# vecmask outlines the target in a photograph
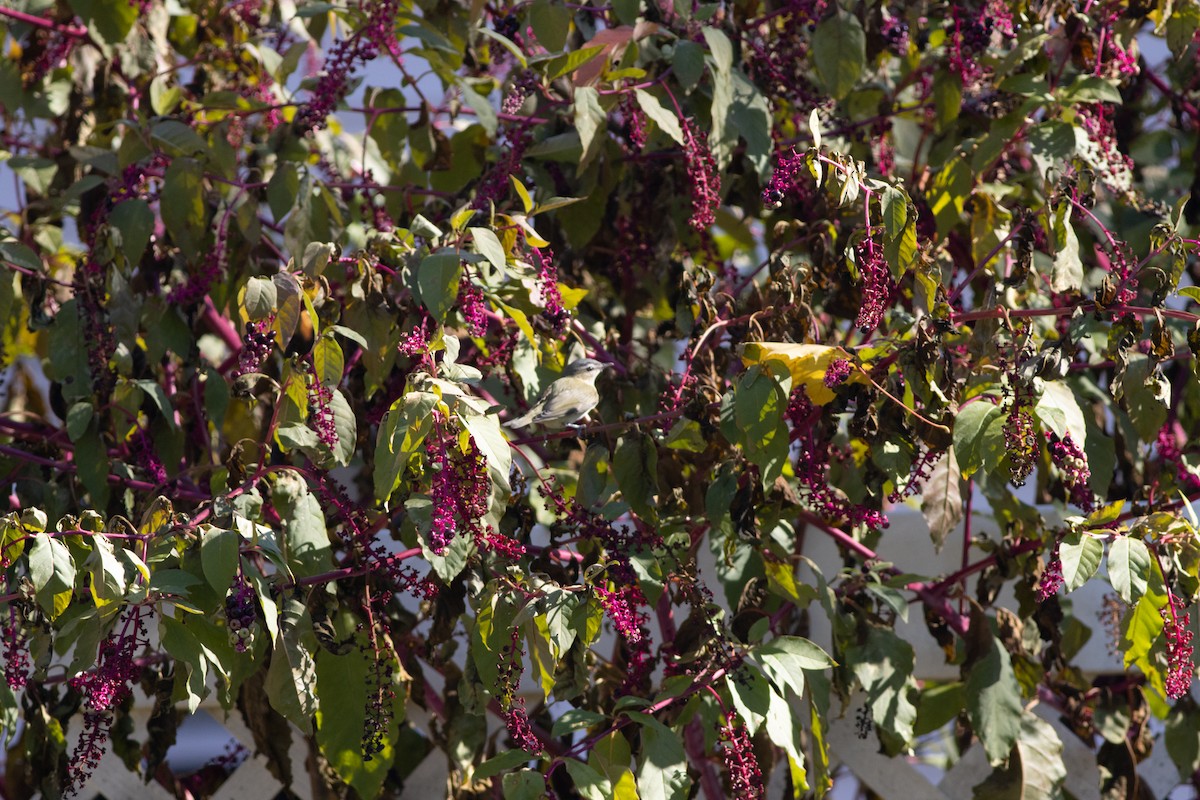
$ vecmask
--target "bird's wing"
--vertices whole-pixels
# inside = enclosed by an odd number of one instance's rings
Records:
[[[583,414],[583,409],[579,407],[579,397],[563,396],[571,393],[563,392],[551,396],[542,403],[534,416],[534,421],[540,422],[549,419],[556,420],[560,419],[572,422]]]
[[[525,427],[532,423],[542,412],[549,394],[549,385],[539,393],[533,404],[525,414],[507,423],[508,427],[515,429]]]

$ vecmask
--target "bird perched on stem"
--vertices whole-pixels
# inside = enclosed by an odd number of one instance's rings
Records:
[[[560,377],[546,387],[526,414],[508,423],[511,428],[522,428],[535,423],[552,428],[561,428],[571,424],[587,415],[599,402],[599,394],[595,386],[595,380],[609,365],[590,358],[583,358],[572,362],[563,371]]]

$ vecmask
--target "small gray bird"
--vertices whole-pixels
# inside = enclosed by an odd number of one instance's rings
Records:
[[[591,358],[582,358],[571,363],[563,371],[560,377],[546,387],[526,414],[508,423],[510,429],[522,428],[534,423],[553,428],[562,428],[584,417],[599,404],[599,394],[595,386],[595,378],[610,366]]]

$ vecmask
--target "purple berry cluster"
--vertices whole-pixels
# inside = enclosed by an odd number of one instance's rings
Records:
[[[1070,494],[1070,502],[1089,513],[1095,508],[1095,497],[1090,487],[1091,474],[1086,455],[1068,433],[1061,439],[1051,432],[1047,432],[1048,448],[1052,461],[1063,472],[1063,482]]]
[[[1018,487],[1023,486],[1035,467],[1038,450],[1038,441],[1032,416],[1029,411],[1015,402],[1003,425],[1003,433],[1009,461],[1011,483]]]
[[[1050,560],[1043,572],[1037,586],[1037,596],[1039,602],[1044,602],[1050,597],[1056,594],[1065,582],[1062,570],[1062,564],[1059,552],[1059,544],[1057,540],[1052,551]]]
[[[260,371],[263,363],[271,353],[274,340],[273,330],[274,314],[266,318],[248,323],[242,339],[243,343],[238,355],[238,365],[234,373],[234,377]]]
[[[252,643],[257,617],[257,602],[253,589],[241,574],[235,577],[226,596],[224,610],[229,633],[230,642],[238,652],[246,652]]]

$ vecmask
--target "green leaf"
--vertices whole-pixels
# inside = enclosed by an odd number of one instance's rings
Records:
[[[1067,383],[1062,381],[1045,381],[1043,385],[1043,390],[1034,407],[1034,413],[1041,424],[1059,437],[1064,438],[1069,434],[1078,446],[1083,447],[1086,441],[1086,420],[1075,394]]]
[[[297,577],[308,577],[332,569],[332,550],[325,522],[324,512],[319,501],[309,491],[306,481],[295,471],[285,470],[276,473],[276,481],[272,490],[272,502],[281,517],[283,550],[288,566]]]
[[[541,773],[526,769],[518,772],[505,774],[502,781],[505,800],[540,800],[546,796],[546,782],[544,777]]]
[[[894,239],[903,233],[907,223],[909,198],[903,190],[893,186],[886,186],[879,195],[880,210],[888,239]]]
[[[578,168],[581,172],[599,153],[605,137],[606,114],[600,104],[599,95],[596,89],[584,86],[576,88],[574,104],[574,125],[579,135],[582,148]]]
[[[1070,592],[1078,588],[1088,581],[1096,572],[1103,557],[1104,549],[1102,542],[1094,536],[1080,531],[1073,531],[1065,536],[1059,546],[1059,554],[1066,591]]]
[[[707,26],[702,28],[703,35],[712,57],[712,73],[713,79],[710,144],[719,169],[723,169],[728,165],[737,136],[736,131],[730,131],[728,122],[734,98],[733,79],[733,49],[729,38],[719,29]]]
[[[1079,291],[1083,285],[1084,271],[1079,252],[1079,242],[1069,218],[1069,213],[1060,211],[1055,226],[1057,245],[1051,280],[1051,291],[1058,293]]]
[[[966,683],[967,710],[972,726],[983,745],[990,762],[995,765],[1007,758],[1020,734],[1023,708],[1020,691],[1008,652],[992,633],[987,618],[981,613],[973,613],[971,619],[972,635],[984,638],[984,651],[975,663],[970,666]]]
[[[167,119],[154,124],[151,130],[151,138],[154,143],[160,145],[170,157],[175,158],[202,155],[207,153],[208,147],[203,138],[190,126],[176,119]]]
[[[700,45],[686,39],[681,39],[676,43],[672,58],[672,67],[674,75],[683,89],[689,91],[696,86],[704,72],[704,50]]]
[[[1136,664],[1147,676],[1154,669],[1150,657],[1152,647],[1163,631],[1164,621],[1160,612],[1167,604],[1167,596],[1158,570],[1152,564],[1151,575],[1146,588],[1140,599],[1133,604],[1122,621],[1120,649],[1124,656],[1124,664],[1126,668]]]
[[[539,43],[550,52],[557,52],[563,50],[570,29],[571,11],[562,5],[544,0],[536,0],[529,10],[529,23]]]
[[[208,230],[208,212],[204,199],[204,186],[203,169],[197,161],[189,158],[181,158],[173,161],[164,174],[160,206],[160,211],[164,225],[174,241],[183,251],[185,258],[192,261],[199,261],[203,254],[201,248]]]
[[[657,124],[659,128],[681,146],[685,144],[683,133],[677,115],[662,104],[657,97],[644,90],[638,89],[636,93],[636,98],[643,112]]]
[[[856,17],[838,6],[837,12],[825,18],[817,27],[812,37],[811,56],[819,79],[827,91],[837,100],[842,100],[848,95],[863,75],[866,67],[866,38],[863,28]]]
[[[911,740],[916,716],[916,708],[912,700],[916,695],[916,685],[913,675],[915,655],[912,645],[897,636],[893,630],[873,625],[868,628],[865,642],[848,649],[844,659],[862,686],[875,723],[885,732],[894,737],[901,745]]]
[[[805,685],[804,675],[806,670],[823,670],[834,666],[833,660],[819,646],[807,639],[796,636],[779,636],[760,645],[754,650],[754,654],[763,665],[765,673],[781,690],[785,686],[790,686],[798,696],[803,696]]]
[[[341,779],[352,786],[361,798],[377,797],[396,755],[394,746],[404,714],[405,692],[395,690],[392,699],[382,701],[391,706],[388,718],[388,729],[381,738],[383,750],[364,759],[362,745],[367,706],[376,700],[370,696],[373,683],[371,661],[375,658],[390,658],[389,650],[382,650],[377,657],[369,648],[354,647],[345,655],[336,655],[324,649],[317,651],[315,664],[316,676],[316,694],[321,700],[321,708],[316,711],[316,740],[321,752]],[[390,674],[403,674],[394,669]]]
[[[239,563],[241,537],[234,531],[205,526],[202,533],[201,544],[201,564],[206,579],[212,588],[222,597],[231,585]]]
[[[418,268],[417,282],[421,301],[436,321],[442,322],[456,301],[462,269],[461,255],[454,252],[439,252],[426,256],[421,262]]]
[[[550,59],[544,63],[544,73],[549,81],[555,80],[573,72],[603,53],[607,49],[602,45],[595,45],[581,48],[577,50],[572,50]]]
[[[614,453],[613,462],[614,473],[623,495],[632,510],[642,519],[648,522],[657,520],[655,501],[658,491],[657,447],[653,439],[644,434],[632,433],[619,439]]]
[[[140,199],[132,199],[121,202],[114,207],[108,218],[109,224],[120,231],[123,254],[130,264],[139,264],[148,244],[155,225],[155,216],[148,203]]]
[[[66,545],[45,533],[36,533],[27,551],[30,575],[39,605],[53,618],[58,617],[66,608],[70,600],[70,595],[74,588],[76,577],[76,568],[74,560]]]
[[[507,258],[505,250],[495,232],[488,228],[474,227],[469,229],[476,252],[485,256],[494,267],[499,270],[505,270]]]
[[[40,258],[34,250],[17,241],[0,241],[0,260],[37,272],[41,272],[43,266]],[[116,214],[116,208],[111,216]]]
[[[1200,766],[1200,725],[1197,718],[1200,714],[1194,704],[1186,703],[1177,703],[1171,709],[1165,722],[1164,740],[1168,752],[1177,768],[1182,781],[1189,781]]]
[[[691,785],[687,768],[688,762],[680,735],[650,715],[635,711],[627,711],[627,715],[641,725],[640,752],[637,761],[637,786],[641,800],[683,800],[687,795]]]
[[[1157,433],[1166,422],[1171,393],[1170,383],[1149,357],[1136,352],[1129,357],[1124,369],[1118,369],[1118,375],[1111,388],[1115,397],[1123,402],[1135,429],[1144,441],[1154,441]]]
[[[953,435],[953,446],[958,458],[958,463],[963,479],[968,478],[986,463],[1000,460],[991,451],[992,447],[986,435],[988,429],[992,423],[1003,416],[1000,408],[983,398],[961,407],[954,420]]]
[[[322,385],[328,388],[333,388],[339,385],[343,377],[345,364],[344,356],[341,348],[334,339],[332,335],[322,334],[314,344],[311,354],[315,373]]]
[[[927,480],[921,495],[921,511],[928,525],[935,548],[939,551],[949,533],[955,529],[964,517],[961,487],[961,473],[953,447],[950,447],[944,456],[937,461]]]
[[[474,771],[473,776],[476,780],[485,780],[508,770],[515,766],[527,764],[532,759],[531,755],[523,750],[516,749],[501,753],[487,760]],[[539,788],[543,788],[539,782]]]
[[[432,428],[432,412],[439,402],[438,396],[427,392],[410,391],[406,393],[392,405],[379,427],[375,450],[374,490],[376,500],[385,506],[407,469],[409,459],[415,454]]]
[[[592,767],[573,758],[567,758],[566,763],[567,770],[580,794],[587,800],[614,800],[613,788],[611,782],[603,775]]]
[[[312,730],[312,718],[318,707],[316,663],[311,655],[312,647],[306,643],[312,638],[311,621],[305,604],[294,597],[284,601],[279,623],[279,635],[275,643],[265,683],[266,693],[272,707],[308,735]]]
[[[512,466],[512,451],[501,429],[497,416],[472,413],[461,413],[459,419],[470,434],[475,445],[484,456],[488,465],[490,478],[493,484],[506,494],[511,490],[509,479]]]
[[[1126,535],[1117,535],[1110,546],[1107,561],[1107,571],[1110,583],[1124,602],[1131,604],[1137,601],[1146,590],[1151,568],[1151,556],[1144,542]]]
[[[358,451],[357,424],[357,415],[340,389],[335,389],[331,396],[329,406],[334,418],[334,427],[337,434],[337,442],[333,449],[334,462],[340,466],[347,466]]]
[[[98,35],[99,40],[109,45],[114,45],[122,43],[131,30],[138,16],[138,8],[129,0],[69,0],[70,7],[78,16],[88,22],[91,32]]]

